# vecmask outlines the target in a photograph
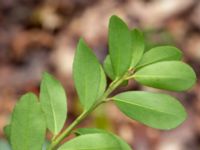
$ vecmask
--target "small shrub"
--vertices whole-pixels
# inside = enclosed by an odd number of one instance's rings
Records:
[[[73,69],[73,76],[75,85],[79,98],[84,110],[66,129],[62,129],[67,118],[67,97],[61,83],[48,73],[44,73],[40,89],[40,94],[38,99],[33,93],[28,93],[22,96],[16,105],[12,114],[11,123],[4,128],[5,132],[11,144],[13,150],[41,150],[44,143],[47,128],[52,134],[51,141],[48,150],[58,149],[59,150],[77,150],[81,149],[94,150],[131,150],[130,146],[120,138],[113,134],[103,130],[92,128],[82,128],[74,130],[77,136],[61,145],[61,142],[72,133],[76,126],[101,104],[111,101],[127,116],[144,124],[151,127],[163,130],[167,130],[175,128],[181,124],[186,119],[186,113],[184,108],[179,101],[175,98],[166,94],[143,91],[129,91],[120,93],[114,96],[109,95],[122,84],[126,85],[129,80],[134,80],[143,85],[160,89],[180,92],[189,89],[195,84],[196,76],[192,68],[181,61],[182,57],[182,52],[178,49],[172,46],[160,46],[144,52],[145,47],[144,38],[142,32],[137,29],[129,29],[125,23],[121,19],[116,16],[112,16],[109,25],[109,53],[104,62],[103,67],[87,44],[81,38],[78,44],[74,60]],[[108,76],[112,81],[108,86],[106,76]]]

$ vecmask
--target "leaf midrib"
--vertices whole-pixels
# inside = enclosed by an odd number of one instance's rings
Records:
[[[29,127],[30,129],[30,111],[28,111],[29,113],[28,114],[27,127],[28,130],[26,132],[28,136],[30,136]],[[30,148],[31,147],[30,142],[30,140],[26,140],[28,141],[27,144],[28,148]],[[30,139],[30,137],[26,137],[28,138],[26,139]],[[29,97],[31,98],[30,95]],[[30,109],[32,109],[31,107]]]
[[[191,77],[182,78],[180,77],[168,76],[162,75],[164,76],[154,75],[137,75],[137,73],[132,77],[141,78],[158,78],[169,79],[167,78],[174,79],[185,80],[194,79]]]
[[[29,141],[30,137],[29,130],[30,122],[29,124],[30,120],[29,122],[30,115],[29,111],[27,114],[26,121],[27,126],[25,128],[25,135],[28,136],[27,139],[26,138],[24,143],[27,143],[25,144],[26,146],[24,147],[29,148],[30,146],[30,139]],[[28,109],[27,107],[26,109]]]
[[[136,69],[140,69],[149,65],[153,65],[152,64],[166,61],[170,61],[172,59],[179,54],[173,54],[175,55],[168,56],[154,60],[155,61],[149,61],[148,63],[148,61],[145,63],[140,62],[142,63],[140,64],[136,67]],[[178,60],[177,58],[176,60]]]
[[[159,110],[153,109],[146,107],[143,106],[135,103],[132,103],[118,99],[119,98],[114,97],[114,100],[124,103],[136,106],[140,107],[144,109],[149,109],[147,110],[153,111],[159,113],[165,114],[173,116],[177,118],[179,118],[179,117],[173,114],[165,112]]]
[[[51,97],[48,86],[47,85],[45,81],[44,84],[47,89],[47,93],[49,98],[51,109],[53,111],[51,111],[53,115],[53,120],[54,128],[54,132],[57,133],[57,125],[55,119],[56,121],[56,117],[55,112],[53,107],[53,103]]]

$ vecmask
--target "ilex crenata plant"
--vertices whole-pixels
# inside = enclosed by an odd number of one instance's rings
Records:
[[[44,73],[40,88],[40,93],[39,98],[32,93],[28,93],[22,96],[15,106],[10,124],[4,128],[5,133],[11,145],[13,150],[41,150],[44,143],[47,131],[51,133],[52,137],[47,150],[113,150],[131,150],[130,146],[119,137],[107,131],[93,128],[87,128],[75,129],[80,122],[81,122],[96,108],[103,103],[112,102],[118,107],[121,112],[132,119],[136,120],[150,127],[163,130],[167,130],[175,128],[181,124],[186,118],[186,111],[180,102],[175,98],[169,95],[162,93],[157,93],[145,91],[131,91],[123,92],[111,97],[111,93],[121,85],[127,85],[129,80],[134,80],[142,85],[160,89],[181,92],[189,89],[196,83],[196,75],[192,68],[188,65],[181,61],[182,57],[182,52],[178,49],[172,46],[161,46],[145,51],[145,47],[144,38],[142,32],[137,29],[130,29],[121,19],[116,16],[111,16],[109,24],[109,52],[102,66],[93,52],[81,38],[78,43],[73,65],[73,77],[78,96],[84,110],[68,127],[64,128],[64,125],[67,120],[67,97],[65,91],[60,82],[48,73]],[[69,136],[74,129],[77,136],[66,142],[65,138]],[[113,81],[107,86],[107,75]]]

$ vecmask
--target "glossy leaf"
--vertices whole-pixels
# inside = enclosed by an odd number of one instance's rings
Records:
[[[108,134],[109,133],[105,130],[96,128],[78,128],[75,132],[76,136],[78,136],[88,134],[100,133],[104,133]]]
[[[129,117],[138,121],[153,128],[164,129],[171,129],[176,127],[182,123],[185,119],[186,117],[186,113],[183,106],[174,98],[168,95],[164,94],[151,93],[149,92],[135,91],[137,92],[126,92],[118,95],[113,98],[115,102],[118,107],[123,113]]]
[[[107,83],[105,73],[101,65],[100,66],[100,75],[99,88],[97,92],[97,100],[99,100],[99,99],[102,95],[104,92],[106,88]]]
[[[109,54],[105,59],[103,65],[105,73],[106,73],[111,80],[114,80],[115,78],[115,76],[112,64]]]
[[[123,147],[122,147],[120,142],[119,142],[118,138],[117,138],[110,134],[104,133],[95,133],[93,134],[87,134],[79,136],[62,145],[58,150],[93,150],[127,150],[122,148],[125,148]]]
[[[113,80],[115,79],[115,75],[113,69],[110,58],[109,54],[104,61],[103,67],[104,65],[104,70],[110,79]],[[128,80],[127,80],[123,82],[120,86],[127,86],[128,84]]]
[[[182,56],[182,52],[178,49],[176,47],[170,46],[159,46],[154,48],[153,48],[146,52],[142,58],[142,59],[138,65],[137,68],[140,68],[150,64],[162,61],[179,60],[181,60]]]
[[[75,56],[73,67],[73,75],[76,89],[82,105],[83,105],[86,110],[90,108],[103,93],[105,90],[106,84],[106,80],[105,75],[101,66],[95,55],[93,53],[91,49],[86,45],[82,39],[81,39],[78,44],[78,45]]]
[[[122,150],[131,150],[130,146],[122,139],[119,137],[111,133],[101,129],[95,128],[80,128],[76,130],[75,134],[78,136],[79,136],[83,135],[88,134],[103,133],[112,135],[115,139],[116,137],[116,141],[117,139],[119,143]]]
[[[146,66],[137,71],[134,76],[135,80],[144,85],[156,88],[168,90],[177,91],[183,91],[189,89],[195,84],[196,78],[195,72],[193,70],[190,66],[182,62],[178,61],[162,61],[164,62],[160,62]]]
[[[67,114],[67,100],[66,96],[65,91],[60,82],[57,80],[51,75],[47,73],[44,73],[43,78],[41,83],[40,92],[40,100],[42,108],[43,112],[44,111],[48,129],[55,135],[58,134],[63,127],[66,120]]]
[[[130,66],[135,67],[141,59],[143,55],[145,47],[144,38],[143,34],[140,30],[136,29],[134,29],[131,31],[132,43],[132,48],[133,52],[132,61],[132,65]]]
[[[113,65],[113,69],[116,77],[122,76],[129,68],[131,66],[132,54],[132,47],[131,34],[127,26],[120,18],[116,16],[112,16],[109,23],[109,50],[111,61]]]
[[[42,146],[44,142],[46,129],[46,125],[45,118],[39,103],[36,96],[32,93],[28,93],[21,97],[20,101],[17,103],[15,107],[12,115],[11,132],[11,141],[12,149],[15,150],[38,150],[42,149]]]

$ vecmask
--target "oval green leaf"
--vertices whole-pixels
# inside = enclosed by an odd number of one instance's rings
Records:
[[[137,92],[126,92],[118,95],[113,98],[117,106],[123,113],[129,117],[142,123],[153,128],[168,130],[176,127],[182,123],[185,119],[186,117],[186,113],[183,106],[174,98],[168,95],[164,94],[153,93],[140,91],[135,91]]]
[[[51,75],[47,73],[44,73],[43,76],[40,89],[40,100],[42,108],[42,109],[44,112],[47,123],[47,126],[50,131],[55,135],[58,134],[63,127],[66,120],[67,114],[67,100],[66,96],[65,91],[60,82],[57,80]]]
[[[111,62],[110,57],[108,54],[104,61],[104,65],[103,63],[104,70],[107,75],[111,80],[115,80],[115,76],[113,68]],[[128,84],[128,80],[124,81],[121,85],[122,86],[127,86]]]
[[[178,49],[176,47],[170,46],[159,46],[154,48],[153,48],[148,51],[145,53],[144,54],[141,60],[137,66],[137,69],[145,66],[148,65],[158,62],[163,61],[180,60],[181,60],[182,56],[182,52]]]
[[[78,136],[79,136],[83,135],[88,134],[103,133],[112,135],[115,139],[116,137],[116,141],[117,139],[119,143],[121,148],[123,149],[121,150],[132,150],[131,148],[124,140],[117,136],[111,133],[101,129],[95,128],[80,128],[76,130],[75,134]]]
[[[129,68],[131,66],[132,54],[132,46],[131,35],[130,30],[129,30],[127,25],[118,17],[117,16],[113,16],[110,18],[109,27],[109,50],[111,61],[113,65],[113,69],[116,77],[122,76]]]
[[[188,65],[182,62],[178,61],[162,61],[164,62],[160,62],[149,65],[142,68],[137,71],[134,76],[135,80],[140,83],[144,85],[156,88],[168,90],[177,91],[183,91],[189,89],[194,85],[196,81],[196,77],[195,73],[192,68]]]
[[[15,107],[12,115],[11,132],[11,139],[10,137],[12,148],[14,150],[41,150],[45,139],[46,125],[45,118],[39,103],[36,96],[32,93],[28,93],[21,97],[19,102],[17,103]]]
[[[104,61],[103,66],[105,72],[110,79],[113,80],[115,79],[115,76],[113,68],[110,57],[110,55],[107,55]]]
[[[107,83],[106,78],[105,72],[104,71],[101,65],[99,63],[100,67],[100,75],[99,88],[97,92],[97,98],[95,99],[99,100],[99,99],[102,95],[104,92],[106,88]]]
[[[74,60],[73,69],[73,76],[75,84],[76,89],[81,103],[86,110],[90,108],[103,93],[105,90],[106,85],[106,81],[105,74],[99,62],[96,57],[93,53],[91,49],[86,45],[82,39],[81,39],[78,44]]]
[[[96,128],[79,128],[75,131],[75,135],[78,136],[88,134],[101,133],[107,133],[107,134],[109,133],[105,130]]]
[[[132,61],[132,65],[130,66],[135,67],[141,59],[143,55],[145,47],[144,37],[142,32],[141,31],[137,29],[133,29],[131,32],[132,42],[132,48],[133,52]]]
[[[124,148],[116,137],[110,134],[104,133],[94,133],[92,134],[87,134],[79,136],[62,145],[58,150],[93,150],[131,150],[129,149],[122,149]]]

